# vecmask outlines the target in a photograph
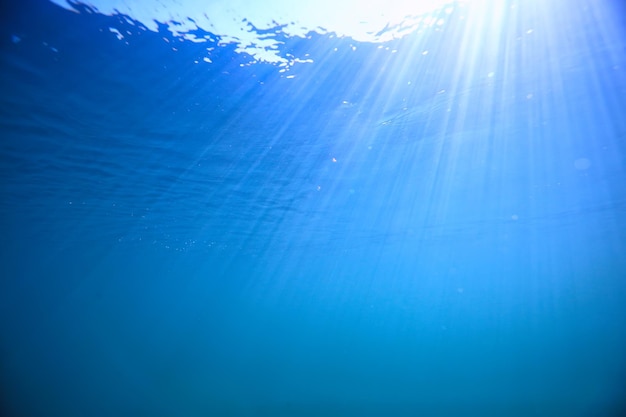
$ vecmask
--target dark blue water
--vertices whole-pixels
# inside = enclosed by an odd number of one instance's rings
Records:
[[[178,40],[164,26],[159,33],[143,30],[118,16],[105,16],[81,7],[78,14],[41,0],[2,6],[0,33],[0,378],[2,416],[626,416],[626,15],[621,1],[522,2],[502,13],[502,25],[491,24],[490,10],[455,12],[444,28],[385,44],[396,51],[314,32],[309,39],[285,37],[284,53],[312,57],[313,63],[294,65],[286,74],[269,63],[254,63],[232,45],[215,47],[209,64],[203,61],[207,45]],[[113,26],[127,35],[122,42],[107,28]]]

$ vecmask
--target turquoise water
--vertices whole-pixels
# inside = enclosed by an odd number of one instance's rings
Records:
[[[313,60],[288,66],[253,59],[234,44],[214,45],[207,63],[207,44],[180,39],[163,25],[155,33],[129,17],[110,16],[77,4],[79,14],[42,0],[2,7],[0,31],[0,276],[0,370],[3,416],[622,416],[626,411],[626,13],[619,1],[507,2],[505,8],[455,8],[443,26],[377,45],[317,31],[304,38],[275,33],[283,42],[278,55]]]

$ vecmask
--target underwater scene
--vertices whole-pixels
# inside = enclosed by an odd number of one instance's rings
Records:
[[[315,0],[23,0],[0,4],[0,415],[37,417],[380,416],[626,417],[626,3],[618,0]]]

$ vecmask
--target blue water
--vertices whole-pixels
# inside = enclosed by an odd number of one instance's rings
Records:
[[[253,62],[230,45],[215,47],[210,64],[202,61],[207,45],[179,40],[164,28],[159,33],[142,30],[118,16],[106,16],[81,7],[77,14],[42,0],[2,6],[0,33],[0,380],[2,416],[626,416],[626,13],[620,1],[520,2],[504,13],[502,25],[485,24],[470,32],[463,14],[454,12],[445,28],[378,46],[324,34],[285,39],[284,51],[313,59],[283,72],[271,63]],[[121,42],[109,26],[127,34]]]

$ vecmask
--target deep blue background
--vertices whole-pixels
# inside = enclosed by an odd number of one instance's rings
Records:
[[[522,2],[504,14],[502,25],[469,26],[471,13],[455,12],[441,30],[411,36],[387,45],[398,52],[315,33],[308,39],[285,39],[283,53],[309,54],[315,63],[297,65],[287,73],[234,52],[234,46],[216,47],[208,64],[202,61],[208,45],[174,40],[164,26],[160,33],[148,32],[117,17],[71,12],[41,0],[3,6],[0,33],[0,275],[0,374],[3,415],[32,416],[320,416],[490,416],[624,416],[626,387],[626,13],[618,2],[582,0],[574,2]],[[131,32],[120,42],[108,27]]]

